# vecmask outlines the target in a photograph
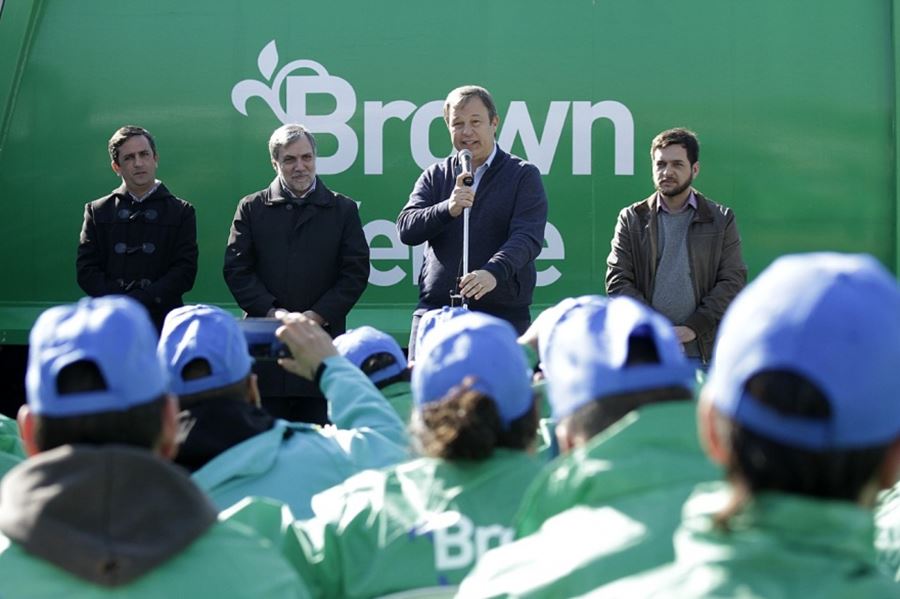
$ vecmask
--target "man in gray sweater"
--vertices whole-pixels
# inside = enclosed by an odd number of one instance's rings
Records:
[[[741,255],[741,242],[732,210],[709,200],[691,186],[700,169],[698,139],[693,132],[679,127],[659,133],[651,143],[651,163],[656,192],[648,198],[622,209],[619,215],[607,262],[606,287],[608,296],[627,295],[647,304],[671,320],[687,356],[705,365],[711,357],[718,325],[728,305],[746,283],[747,270]]]

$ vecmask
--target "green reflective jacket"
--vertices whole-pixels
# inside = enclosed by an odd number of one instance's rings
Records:
[[[704,456],[697,441],[693,402],[685,401],[646,406],[628,416],[583,447],[553,462],[532,482],[520,515],[527,528],[539,530],[486,554],[460,588],[462,597],[500,597],[510,595],[529,597],[572,597],[612,580],[672,561],[674,554],[671,538],[681,520],[681,507],[698,481],[714,479],[720,474]]]
[[[720,483],[701,486],[685,507],[685,518],[675,537],[676,562],[616,582],[587,595],[593,597],[730,597],[780,599],[807,597],[875,598],[900,596],[900,587],[879,569],[876,563],[873,515],[871,511],[849,502],[819,500],[795,495],[763,493],[729,521],[729,531],[714,527],[712,516],[728,505],[731,490]]]
[[[539,461],[523,451],[497,450],[489,460],[477,462],[424,458],[379,471],[364,472],[313,498],[316,518],[294,525],[294,549],[287,548],[286,553],[295,561],[303,578],[317,597],[370,597],[411,589],[457,585],[484,552],[513,539],[512,518],[524,490],[539,470]]]

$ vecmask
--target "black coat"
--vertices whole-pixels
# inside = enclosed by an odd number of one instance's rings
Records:
[[[140,203],[134,201],[123,184],[112,193],[87,204],[76,259],[77,281],[86,294],[94,297],[113,294],[126,294],[145,305],[159,330],[167,312],[183,304],[182,296],[193,287],[197,271],[198,249],[196,239],[196,215],[192,205],[174,196],[162,183],[153,194]]]
[[[348,197],[332,192],[317,177],[315,190],[303,200],[286,198],[277,177],[269,187],[242,199],[237,208],[226,248],[223,273],[231,293],[248,316],[263,317],[273,307],[296,311],[314,310],[329,323],[327,330],[334,336],[346,330],[346,316],[365,290],[369,273],[369,248],[365,238],[356,204]]]
[[[331,192],[317,177],[315,190],[306,198],[299,200],[286,197],[277,176],[269,187],[242,199],[237,208],[226,248],[223,273],[231,294],[249,317],[264,317],[272,307],[296,311],[314,310],[329,323],[326,329],[333,337],[346,330],[346,316],[366,288],[369,271],[369,248],[365,238],[356,204],[350,198]],[[253,365],[258,376],[260,392],[264,399],[278,397],[322,397],[314,383],[287,373],[273,362],[262,360]]]

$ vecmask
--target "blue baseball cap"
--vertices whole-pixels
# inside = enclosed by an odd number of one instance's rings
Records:
[[[441,323],[446,322],[458,316],[469,312],[468,308],[460,307],[454,307],[444,306],[444,307],[427,311],[421,316],[416,334],[416,339],[414,360],[418,360],[422,356],[421,349],[425,335]]]
[[[692,390],[696,371],[688,362],[671,324],[666,318],[639,302],[627,297],[615,297],[604,305],[595,303],[572,308],[557,326],[544,358],[544,370],[547,376],[548,396],[554,417],[560,419],[569,415],[588,403],[610,396],[675,386]],[[659,359],[658,363],[627,364],[630,338],[643,336],[653,341]]]
[[[900,290],[895,279],[872,256],[829,253],[813,253],[780,257],[734,300],[720,326],[717,346],[705,392],[717,409],[756,433],[791,446],[814,450],[863,448],[887,443],[900,436]],[[746,384],[752,376],[767,370],[786,370],[803,376],[819,388],[831,405],[831,419],[816,420],[782,414],[768,407],[746,392]]]
[[[545,356],[557,326],[566,319],[572,309],[582,306],[605,306],[608,301],[607,297],[596,295],[582,295],[584,296],[566,298],[540,314],[536,320],[538,327],[538,356]]]
[[[52,417],[69,417],[125,410],[150,402],[168,391],[168,374],[156,354],[157,335],[146,309],[133,299],[123,296],[106,296],[98,298],[85,298],[74,304],[50,308],[40,315],[30,333],[29,359],[26,376],[27,403],[34,413]],[[62,369],[78,361],[88,361],[96,365],[106,385],[106,389],[62,394],[58,393],[57,378]]]
[[[356,366],[361,369],[366,360],[372,356],[381,353],[391,354],[395,362],[367,375],[373,383],[378,383],[401,374],[407,367],[406,357],[396,340],[391,336],[370,326],[363,326],[348,331],[334,339],[334,344],[338,352]]]
[[[184,306],[171,311],[165,319],[158,346],[159,359],[168,367],[172,383],[172,391],[179,395],[190,395],[224,387],[240,381],[250,373],[253,361],[249,354],[247,342],[234,316],[215,306],[199,304]],[[203,359],[210,365],[211,374],[197,379],[184,380],[182,374],[184,367],[196,359]]]
[[[441,400],[451,389],[460,385],[468,376],[473,379],[472,389],[487,395],[494,401],[504,426],[527,413],[533,405],[530,376],[524,353],[518,343],[515,329],[507,322],[487,314],[469,311],[443,323],[424,338],[421,357],[416,363],[412,376],[412,391],[415,404],[420,410],[426,404]]]

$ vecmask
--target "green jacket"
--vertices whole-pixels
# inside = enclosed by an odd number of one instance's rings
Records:
[[[559,458],[544,470],[531,485],[520,513],[520,528],[532,533],[486,554],[462,585],[460,595],[468,597],[556,597],[575,596],[612,580],[672,561],[674,554],[671,538],[681,520],[681,506],[699,481],[716,479],[718,472],[704,456],[697,441],[693,401],[679,401],[646,406],[630,414],[582,448]]]
[[[144,450],[120,446],[65,446],[31,457],[4,477],[0,491],[0,594],[5,598],[28,598],[193,597],[239,598],[252,597],[309,597],[308,590],[276,547],[244,523],[218,520],[214,508],[183,471]]]
[[[795,495],[764,493],[754,499],[750,505],[730,521],[730,531],[724,532],[713,525],[712,516],[727,505],[731,492],[725,484],[702,486],[685,506],[685,519],[675,538],[677,553],[675,563],[627,578],[597,590],[590,597],[729,597],[779,599],[806,597],[827,598],[875,598],[900,596],[900,586],[879,570],[875,559],[873,513],[850,502],[820,500]]]
[[[335,426],[321,427],[304,423],[293,423],[277,420],[274,427],[226,450],[193,474],[194,481],[207,492],[219,509],[228,507],[248,496],[267,496],[287,503],[298,519],[311,518],[310,501],[314,494],[337,484],[361,470],[386,466],[409,459],[408,440],[404,424],[369,379],[345,358],[335,356],[327,359],[321,382],[322,391],[329,400],[330,417]]]
[[[411,389],[411,383],[407,381],[398,381],[382,388],[381,391],[387,401],[394,409],[399,417],[404,423],[409,422],[413,406],[413,401]]]
[[[706,457],[699,444],[696,428],[695,403],[691,401],[674,401],[646,406],[631,413],[589,441],[586,445],[556,459],[545,468],[529,488],[516,519],[517,538],[536,532],[548,518],[577,505],[595,506],[620,505],[632,506],[635,501],[651,506],[643,510],[648,517],[670,523],[673,531],[680,519],[680,507],[698,482],[719,479],[720,473]],[[674,507],[664,515],[654,503],[663,500]]]
[[[478,462],[423,458],[386,469],[361,473],[335,488],[316,496],[312,503],[317,517],[294,525],[295,541],[298,545],[294,558],[302,577],[317,597],[374,597],[402,590],[450,586],[458,584],[482,554],[490,548],[512,540],[514,533],[510,523],[523,491],[539,470],[539,462],[524,451],[497,450],[491,458]]]
[[[0,534],[0,577],[3,598],[27,597],[31,599],[70,597],[81,599],[106,599],[120,597],[131,599],[167,597],[206,597],[243,599],[250,597],[271,597],[298,598],[310,597],[308,590],[293,570],[269,543],[244,526],[223,521],[215,525],[181,554],[130,584],[111,588],[97,585],[74,576],[48,562],[32,556]]]

